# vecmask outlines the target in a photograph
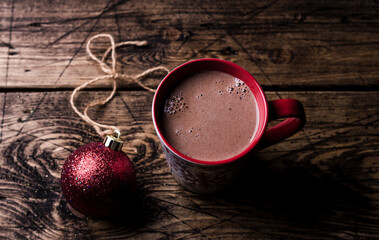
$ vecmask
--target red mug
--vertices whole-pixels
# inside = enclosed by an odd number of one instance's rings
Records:
[[[261,87],[252,75],[242,68],[234,63],[218,59],[199,59],[184,63],[173,70],[164,78],[158,87],[154,96],[152,107],[152,111],[153,123],[163,149],[169,167],[173,175],[180,184],[191,191],[199,193],[212,193],[224,189],[230,185],[243,167],[246,155],[254,151],[264,148],[282,140],[292,135],[301,130],[305,123],[305,115],[303,105],[298,100],[292,99],[281,99],[268,101]],[[196,72],[207,70],[225,72],[243,81],[251,90],[257,102],[259,114],[258,127],[256,132],[249,145],[240,153],[230,158],[217,161],[207,161],[190,158],[177,150],[170,144],[162,134],[160,123],[160,116],[163,112],[163,107],[168,96],[177,82]],[[277,125],[266,130],[268,122],[280,118],[287,118]]]

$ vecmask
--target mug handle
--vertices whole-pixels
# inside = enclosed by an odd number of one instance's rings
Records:
[[[305,113],[304,108],[301,102],[295,99],[280,99],[276,100],[269,101],[269,122],[277,119],[284,118],[288,118],[280,123],[266,130],[263,135],[260,144],[261,148],[265,148],[291,136],[297,132],[302,129],[306,121]]]

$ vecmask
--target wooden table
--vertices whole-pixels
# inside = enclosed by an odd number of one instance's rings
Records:
[[[252,1],[183,1],[135,1],[74,1],[27,1],[3,0],[0,4],[0,144],[0,238],[13,239],[293,239],[379,239],[379,88],[379,3],[375,1],[298,1],[282,0]],[[115,98],[105,107],[91,109],[90,115],[95,121],[119,126],[128,143],[125,150],[135,164],[141,198],[141,211],[112,221],[76,217],[69,210],[60,189],[60,171],[65,160],[73,150],[86,143],[101,140],[91,127],[75,114],[68,101],[73,88],[93,78],[104,74],[85,52],[87,39],[99,33],[111,33],[117,42],[129,40],[148,40],[148,46],[118,48],[118,71],[128,74],[137,74],[151,67],[163,65],[170,69],[188,60],[209,57],[229,60],[248,70],[262,84],[269,100],[281,98],[295,98],[303,102],[307,116],[307,123],[302,131],[287,140],[259,152],[231,189],[209,196],[198,195],[182,188],[174,179],[168,169],[151,120],[151,102],[154,95],[134,84],[122,83]],[[81,110],[92,100],[107,96],[110,90],[110,82],[102,82],[79,94],[76,102]],[[92,46],[99,57],[110,44],[103,39]],[[156,87],[163,76],[152,76],[144,81],[149,87]]]

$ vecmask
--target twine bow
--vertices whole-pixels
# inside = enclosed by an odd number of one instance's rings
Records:
[[[115,126],[97,123],[88,116],[88,109],[95,106],[104,105],[110,101],[114,96],[116,92],[117,88],[117,81],[122,80],[128,82],[133,82],[137,84],[146,90],[151,92],[155,92],[155,89],[149,87],[142,83],[141,79],[150,74],[154,72],[161,71],[170,72],[167,68],[163,66],[154,67],[147,70],[139,74],[135,75],[130,75],[117,73],[116,68],[117,61],[116,58],[116,48],[129,45],[138,46],[143,46],[147,45],[147,41],[127,41],[115,44],[113,37],[109,34],[99,34],[90,38],[87,43],[86,50],[90,57],[97,62],[98,62],[102,70],[107,75],[100,76],[86,82],[79,86],[75,88],[71,95],[70,102],[73,109],[81,118],[94,127],[94,128],[99,135],[103,137],[104,135],[109,134],[116,130],[120,130]],[[95,100],[86,106],[83,113],[78,110],[74,103],[74,99],[79,91],[96,82],[105,79],[112,80],[113,84],[113,88],[110,94],[106,99],[102,100]],[[105,37],[109,39],[112,46],[108,48],[100,60],[92,53],[91,48],[91,42],[96,39],[101,37]],[[107,65],[105,61],[110,53],[111,55],[112,62],[111,66]]]

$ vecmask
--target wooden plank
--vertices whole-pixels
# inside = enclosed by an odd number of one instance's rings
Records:
[[[1,108],[0,115],[0,144],[2,141],[2,135],[3,130],[4,114],[3,116],[5,108],[6,94],[2,92],[0,94],[0,104]]]
[[[180,187],[170,174],[153,128],[151,118],[152,93],[136,91],[121,91],[111,103],[104,108],[91,110],[90,114],[95,120],[120,126],[127,143],[124,149],[135,164],[141,197],[141,208],[123,218],[111,221],[77,218],[70,213],[59,187],[60,170],[65,159],[74,149],[88,142],[100,140],[93,130],[72,111],[68,101],[70,92],[64,91],[46,92],[7,92],[2,138],[0,148],[0,237],[15,239],[124,238],[138,239],[179,238],[191,239],[210,238],[235,239],[258,238],[284,238],[329,239],[378,238],[379,208],[378,141],[378,112],[379,92],[267,92],[268,99],[285,98],[296,98],[303,102],[307,113],[308,121],[303,131],[285,141],[259,152],[250,162],[231,190],[209,196],[196,195]],[[78,104],[81,109],[94,98],[104,97],[106,92],[84,92],[79,95]]]
[[[14,2],[14,16],[5,18],[9,21],[13,23],[12,42],[13,47],[9,62],[9,86],[31,85],[35,86],[44,85],[53,85],[59,82],[61,78],[78,54],[79,50],[83,50],[83,45],[104,12],[109,11],[110,1],[106,2],[100,1],[94,2],[83,8],[83,5],[75,1],[64,1],[52,4],[47,1],[37,1],[30,4],[19,2]],[[63,38],[77,34],[77,37],[65,42],[60,42]],[[2,32],[7,32],[8,28],[1,28]],[[75,73],[75,78],[80,77]],[[100,27],[99,31],[104,31]],[[66,15],[62,14],[66,11]],[[55,45],[58,41],[59,45]],[[82,67],[84,70],[88,68]],[[2,78],[0,82],[4,81]]]
[[[274,6],[269,8],[254,19],[254,22],[261,19],[266,23],[261,25],[253,23],[249,26],[238,29],[233,34],[235,38],[244,48],[249,55],[267,75],[268,80],[274,85],[299,85],[303,84],[313,86],[342,85],[357,85],[366,86],[378,84],[377,74],[378,69],[374,69],[379,63],[379,42],[375,39],[377,24],[369,24],[373,20],[377,23],[379,6],[375,3],[367,1],[359,2],[331,1],[327,3],[320,1],[278,1]]]
[[[0,64],[1,68],[0,75],[0,86],[7,85],[8,74],[8,70],[7,68],[9,60],[8,54],[10,50],[14,48],[10,43],[10,21],[6,21],[5,19],[10,19],[10,17],[12,13],[12,8],[10,2],[11,1],[2,1],[0,4],[0,16],[5,18],[1,18],[0,22],[1,26],[4,30],[5,31],[1,31],[0,38]]]
[[[14,15],[11,14],[12,2],[8,0],[0,12],[2,23],[0,30],[2,41],[8,44],[8,35],[12,24],[12,39],[11,44],[14,48],[9,50],[6,46],[1,46],[0,65],[0,73],[9,67],[9,77],[0,76],[0,86],[11,88],[72,88],[102,73],[85,52],[85,44],[89,37],[99,33],[111,33],[117,41],[134,40],[148,40],[149,46],[145,48],[128,47],[119,51],[120,72],[135,74],[154,66],[164,65],[171,69],[184,62],[195,58],[214,57],[232,61],[247,69],[265,86],[344,86],[378,86],[379,43],[378,38],[378,3],[370,1],[274,1],[218,1],[216,5],[211,1],[166,1],[162,2],[140,1],[92,1],[86,4],[71,0],[58,2],[53,4],[48,1],[36,1],[32,3],[14,2]],[[94,47],[99,56],[106,48],[106,42],[102,41]],[[159,78],[147,79],[149,86],[157,86]],[[99,83],[99,87],[105,87],[107,83]]]

